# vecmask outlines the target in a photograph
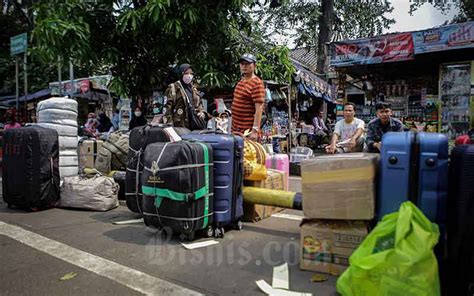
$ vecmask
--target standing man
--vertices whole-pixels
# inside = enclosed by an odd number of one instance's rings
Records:
[[[376,110],[377,118],[370,121],[368,125],[367,138],[366,143],[368,147],[368,152],[376,153],[380,153],[382,144],[381,140],[383,135],[387,132],[400,132],[405,130],[406,128],[403,123],[399,120],[391,117],[392,115],[391,104],[389,103],[381,102],[376,104]]]
[[[364,121],[357,118],[355,118],[355,114],[356,108],[355,104],[349,102],[344,104],[344,118],[336,123],[334,131],[330,145],[326,147],[326,152],[330,154],[338,153],[359,152],[363,151],[364,143],[363,133],[364,131],[365,125]]]
[[[232,132],[244,133],[247,130],[251,130],[250,139],[257,140],[259,130],[260,132],[261,120],[265,97],[265,93],[263,81],[255,75],[256,59],[252,54],[244,54],[239,61],[242,78],[238,83],[235,88],[233,96],[233,100],[231,110],[233,116],[232,119]]]

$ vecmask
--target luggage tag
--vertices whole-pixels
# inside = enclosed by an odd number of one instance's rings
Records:
[[[170,138],[170,142],[174,142],[181,141],[182,139],[176,132],[172,127],[163,128],[165,129],[163,130],[168,134]]]

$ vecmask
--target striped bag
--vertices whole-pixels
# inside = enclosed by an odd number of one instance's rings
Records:
[[[244,145],[244,161],[243,159],[244,167],[244,179],[254,181],[261,181],[267,179],[267,170],[265,164],[265,151],[262,145],[254,141],[245,138]]]

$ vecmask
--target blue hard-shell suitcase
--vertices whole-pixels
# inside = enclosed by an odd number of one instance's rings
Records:
[[[448,188],[448,141],[445,135],[434,133],[396,132],[390,132],[383,135],[381,154],[381,166],[377,207],[377,213],[379,221],[386,214],[397,211],[402,202],[409,200],[416,204],[431,221],[444,224],[446,220],[446,200]]]
[[[211,145],[213,149],[214,169],[214,219],[215,231],[214,236],[219,237],[224,237],[224,226],[231,226],[238,230],[242,229],[243,206],[242,185],[243,187],[243,149],[244,143],[242,138],[238,136],[226,134],[215,131],[205,131],[195,131],[189,134],[180,136],[184,139],[200,141],[205,142]]]

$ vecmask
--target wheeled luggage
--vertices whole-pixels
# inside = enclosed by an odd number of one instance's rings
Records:
[[[142,212],[142,197],[140,176],[143,170],[143,154],[147,146],[152,143],[161,142],[171,142],[171,133],[175,132],[178,136],[186,134],[191,132],[187,128],[173,127],[166,125],[147,125],[135,128],[131,132],[129,138],[129,148],[127,158],[127,162],[125,186],[126,203],[128,208],[133,212],[140,213]]]
[[[212,235],[213,211],[213,151],[211,146],[202,142],[179,141],[170,143],[156,143],[148,145],[144,154],[144,169],[141,177],[143,197],[143,217],[146,225],[180,234],[188,240],[193,240],[196,231],[202,230],[208,235]]]
[[[124,171],[113,171],[111,175],[114,180],[119,186],[118,199],[121,200],[126,200],[125,195],[125,188],[126,172]]]
[[[474,265],[474,220],[473,216],[474,210],[474,145],[463,145],[454,148],[451,153],[451,158],[449,172],[448,216],[447,223],[448,251],[448,266],[449,288],[448,286],[449,295],[456,295],[465,296],[474,294],[474,272],[472,268]]]
[[[97,211],[107,211],[117,207],[119,204],[118,199],[119,185],[114,182],[113,178],[97,174],[93,176],[79,175],[81,176],[64,177],[61,189],[61,198],[59,204],[60,207],[81,209]]]
[[[214,131],[201,131],[181,136],[183,139],[194,140],[205,142],[211,145],[213,150],[214,168],[214,217],[215,237],[224,237],[224,226],[230,225],[237,229],[242,229],[243,205],[242,187],[243,183],[242,161],[243,147],[244,143],[242,137],[222,133]]]
[[[416,204],[432,222],[442,223],[446,222],[446,201],[448,186],[448,141],[445,135],[434,133],[390,132],[385,134],[382,140],[380,181],[378,204],[378,220],[386,214],[397,211],[403,201],[409,200]]]
[[[33,210],[40,210],[54,207],[60,196],[59,186],[60,182],[59,169],[59,153],[58,134],[56,130],[48,129],[37,126],[32,126],[23,128],[6,130],[3,136],[3,177],[2,181],[3,189],[3,199],[8,205]]]

